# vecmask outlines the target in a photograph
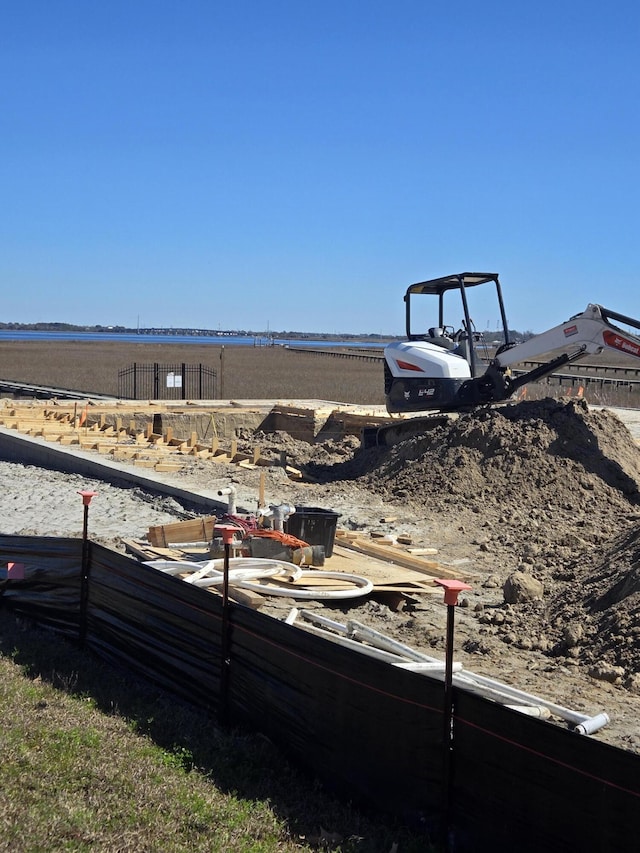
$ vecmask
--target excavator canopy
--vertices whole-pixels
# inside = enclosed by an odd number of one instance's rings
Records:
[[[465,272],[458,274],[454,274],[422,282],[415,283],[409,286],[406,293],[405,298],[414,294],[421,294],[440,295],[446,291],[479,285],[498,280],[498,274],[491,273]]]

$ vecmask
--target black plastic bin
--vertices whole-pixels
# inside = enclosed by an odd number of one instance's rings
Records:
[[[310,545],[324,545],[325,556],[329,558],[332,554],[339,513],[315,507],[296,507],[294,512],[284,523],[284,531],[302,540]]]

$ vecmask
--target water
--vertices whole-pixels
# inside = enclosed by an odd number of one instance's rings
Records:
[[[384,347],[384,342],[374,342],[358,340],[293,339],[219,334],[204,335],[155,333],[153,334],[130,332],[117,333],[113,332],[45,331],[21,330],[5,330],[0,330],[0,341],[40,341],[113,342],[128,343],[213,345],[218,347],[223,345],[266,346],[351,347],[380,348]]]

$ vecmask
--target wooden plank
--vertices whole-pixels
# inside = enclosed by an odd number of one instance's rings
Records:
[[[154,546],[166,547],[167,543],[173,543],[202,541],[209,542],[213,537],[213,529],[218,520],[216,516],[207,516],[199,518],[149,527],[147,537],[150,543]]]
[[[172,463],[167,462],[165,463],[161,463],[159,462],[155,464],[155,471],[162,473],[168,473],[180,471],[184,467],[180,462]]]
[[[433,594],[442,597],[443,593],[442,588],[438,586],[428,587],[415,584],[401,585],[395,585],[378,584],[374,585],[374,592],[392,592],[410,595],[428,595]]]
[[[183,559],[184,556],[182,551],[175,549],[156,547],[152,547],[143,543],[136,542],[133,540],[122,540],[127,551],[145,561],[161,559]]]
[[[403,566],[434,577],[438,577],[463,580],[478,577],[478,573],[468,569],[453,569],[443,566],[437,562],[425,560],[420,557],[412,555],[403,549],[385,545],[381,545],[375,542],[360,538],[358,539],[347,539],[341,540],[346,548]]]
[[[79,444],[79,439],[77,435],[69,434],[71,435],[61,436],[59,441],[61,445],[68,445]]]
[[[125,459],[136,458],[141,455],[143,452],[138,445],[123,445],[115,448],[113,454],[115,459]]]
[[[341,545],[334,543],[332,556],[327,560],[326,567],[332,571],[343,571],[366,577],[376,585],[393,585],[430,583],[422,572],[357,552]]]

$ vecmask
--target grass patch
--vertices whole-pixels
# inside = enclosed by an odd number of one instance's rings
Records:
[[[338,853],[422,853],[431,849],[422,833],[362,813],[348,803],[339,802],[289,764],[265,737],[220,729],[209,715],[99,660],[57,636],[16,620],[8,609],[0,607],[0,785],[4,794],[0,851],[157,851],[163,853],[190,851],[261,853],[322,850]]]

